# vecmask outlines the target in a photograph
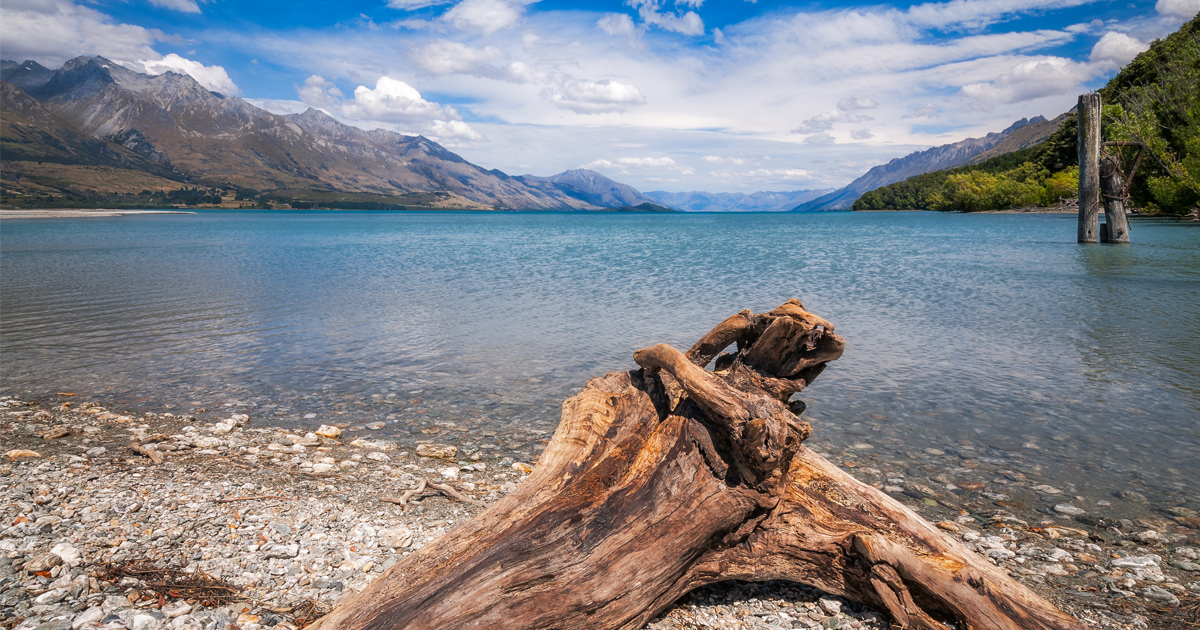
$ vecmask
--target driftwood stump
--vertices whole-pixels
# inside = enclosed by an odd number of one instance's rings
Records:
[[[812,428],[798,416],[804,403],[787,401],[843,353],[844,341],[829,324],[792,299],[775,310],[756,315],[746,310],[722,322],[685,353],[663,344],[633,354],[641,369],[592,379],[580,393],[564,402],[561,423],[531,476],[518,489],[454,531],[409,556],[310,628],[319,630],[376,629],[639,629],[691,589],[723,580],[792,580],[889,612],[895,628],[944,629],[939,620],[957,621],[967,628],[1000,630],[1079,629],[1083,626],[882,492],[852,477],[803,445]],[[719,354],[733,343],[737,351]]]

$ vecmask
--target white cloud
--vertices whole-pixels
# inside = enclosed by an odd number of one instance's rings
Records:
[[[611,80],[594,81],[569,78],[562,81],[560,85],[544,90],[543,96],[558,107],[585,114],[625,111],[633,106],[645,104],[646,99],[636,86]]]
[[[696,12],[690,11],[683,13],[672,13],[662,12],[661,0],[627,0],[628,5],[637,9],[639,16],[645,24],[659,27],[665,30],[687,35],[695,36],[704,34],[705,28],[702,20]]]
[[[331,81],[327,80],[319,75],[314,74],[307,78],[303,86],[297,86],[297,92],[301,101],[312,107],[329,110],[341,104],[345,94]]]
[[[472,141],[481,140],[483,136],[471,128],[468,124],[461,121],[453,120],[449,121],[435,120],[431,126],[429,135],[436,141],[444,143],[458,141]]]
[[[655,168],[677,171],[685,175],[693,174],[694,170],[690,167],[678,164],[675,160],[667,156],[660,157],[626,157],[613,160],[601,159],[582,165],[582,168],[591,169],[619,169],[624,173],[628,173],[631,166],[638,169]]]
[[[631,17],[626,14],[614,13],[608,13],[597,20],[596,25],[607,34],[615,36],[624,36],[631,37],[636,35],[637,31],[636,27]]]
[[[981,82],[964,85],[960,91],[962,95],[974,100],[977,106],[984,110],[997,104],[1009,104],[1051,96],[1078,92],[1080,83],[1090,77],[1091,71],[1087,66],[1062,57],[1046,57],[1038,59],[1023,60],[1006,73],[989,82]]]
[[[160,56],[151,46],[154,42],[169,39],[160,31],[129,24],[116,23],[110,17],[91,8],[63,0],[34,0],[22,2],[4,2],[3,17],[0,21],[0,39],[3,43],[3,57],[17,60],[34,59],[48,66],[57,66],[79,55],[101,55],[115,61],[129,61]]]
[[[755,169],[739,174],[744,177],[765,179],[766,178],[778,180],[804,180],[813,179],[806,169]]]
[[[859,98],[854,96],[839,101],[837,105],[839,109],[847,111],[858,109],[874,109],[878,107],[878,103],[872,99],[866,98]]]
[[[832,144],[835,142],[835,138],[831,135],[827,133],[820,133],[806,137],[803,142],[807,144],[817,144],[821,145],[828,144]]]
[[[489,46],[482,48],[473,48],[461,43],[442,39],[412,50],[409,54],[409,58],[418,68],[432,75],[442,75],[461,74],[507,81],[515,83],[529,83],[535,81],[538,77],[531,67],[521,61],[505,61],[505,55],[499,49]]]
[[[387,6],[394,9],[409,11],[435,6],[443,4],[447,4],[453,0],[387,0]]]
[[[200,13],[200,9],[195,0],[150,0],[151,4],[160,7],[187,13]]]
[[[1117,69],[1125,65],[1135,57],[1149,48],[1147,44],[1125,34],[1116,32],[1107,32],[1094,46],[1090,54],[1090,62],[1106,68]]]
[[[836,123],[859,123],[874,120],[871,116],[853,113],[842,109],[821,113],[802,122],[800,126],[790,131],[791,134],[809,134],[830,131]]]
[[[1078,6],[1094,3],[1098,0],[951,0],[947,2],[929,2],[908,8],[906,17],[915,23],[936,28],[948,28],[957,27],[971,29],[980,29],[1018,14],[1033,11],[1041,11]]]
[[[927,118],[931,118],[938,114],[939,110],[933,103],[927,103],[929,102],[909,108],[907,112],[901,117],[904,119]]]
[[[229,95],[236,95],[241,91],[228,75],[225,69],[219,65],[207,66],[199,62],[187,59],[173,53],[156,60],[143,59],[123,64],[131,67],[136,70],[155,75],[162,74],[169,71],[189,75],[207,89]]]
[[[1185,20],[1189,20],[1196,16],[1200,11],[1200,0],[1158,0],[1155,6],[1156,11],[1160,14]]]
[[[344,102],[341,111],[344,116],[352,119],[395,122],[410,122],[432,118],[458,120],[459,117],[453,108],[440,105],[422,98],[420,92],[403,81],[384,76],[379,78],[374,89],[360,85],[355,89],[353,101]]]
[[[443,15],[443,19],[461,29],[477,30],[487,35],[516,24],[520,19],[523,13],[523,4],[516,4],[500,0],[464,0],[450,9]]]
[[[869,129],[864,128],[851,131],[851,138],[857,140],[867,140],[873,138],[873,134]]]
[[[742,158],[722,157],[714,155],[707,155],[702,158],[706,162],[714,164],[723,164],[744,165],[748,162],[746,159]]]

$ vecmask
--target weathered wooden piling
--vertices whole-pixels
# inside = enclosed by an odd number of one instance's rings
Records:
[[[1101,148],[1100,144],[1101,98],[1099,93],[1081,94],[1078,100],[1078,137],[1077,146],[1079,162],[1078,215],[1078,243],[1098,243],[1098,218],[1100,203],[1100,184],[1099,161]]]
[[[1117,244],[1126,244],[1130,242],[1129,227],[1125,209],[1126,190],[1125,181],[1119,161],[1115,156],[1107,155],[1100,161],[1100,188],[1102,193],[1106,223],[1102,241]]]

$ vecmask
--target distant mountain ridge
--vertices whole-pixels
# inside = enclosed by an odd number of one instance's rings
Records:
[[[547,178],[528,176],[514,177],[481,168],[423,136],[407,136],[384,130],[368,131],[346,125],[313,108],[298,114],[280,115],[262,110],[243,100],[207,90],[189,76],[172,72],[156,75],[141,74],[101,57],[76,57],[54,71],[35,63],[3,61],[0,74],[3,85],[3,145],[6,170],[21,173],[21,159],[117,170],[113,179],[145,180],[145,173],[171,181],[268,191],[394,195],[436,193],[451,206],[479,209],[564,209],[587,210],[633,206],[653,201],[632,188],[591,171],[570,171]]]
[[[856,200],[866,192],[922,174],[968,164],[975,160],[1013,151],[1035,144],[1049,136],[1062,123],[1063,115],[1050,121],[1039,115],[1031,119],[1023,118],[1002,131],[990,133],[980,138],[972,138],[915,152],[872,168],[843,188],[794,207],[794,211],[841,210],[850,208]]]
[[[584,169],[573,169],[548,177],[541,177],[530,175],[521,175],[514,178],[529,186],[549,193],[555,191],[594,205],[610,208],[623,207],[633,207],[645,203],[656,203],[654,199],[625,184],[617,182],[595,171]]]
[[[754,212],[788,211],[797,206],[829,192],[829,188],[820,190],[764,191],[752,193],[715,193],[699,191],[683,192],[650,191],[643,194],[663,205],[685,211]]]

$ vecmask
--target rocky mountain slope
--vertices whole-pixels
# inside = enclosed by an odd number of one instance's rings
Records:
[[[4,143],[6,170],[22,170],[12,162],[29,159],[75,164],[103,164],[110,167],[169,176],[182,182],[263,191],[347,192],[380,195],[446,193],[478,208],[590,210],[650,201],[635,190],[594,173],[570,171],[550,178],[516,178],[478,167],[427,138],[379,130],[367,131],[343,124],[315,109],[292,115],[275,115],[237,98],[206,90],[189,76],[171,72],[154,76],[135,72],[101,57],[78,57],[53,72],[34,62],[4,62],[0,77],[4,82]]]
[[[1030,119],[1021,119],[1003,131],[990,133],[980,138],[968,138],[961,141],[915,152],[871,169],[845,187],[793,208],[797,211],[830,210],[849,209],[862,194],[880,187],[926,173],[971,163],[977,157],[981,159],[1032,145],[1049,136],[1060,125],[1062,116],[1050,122],[1040,115]]]

